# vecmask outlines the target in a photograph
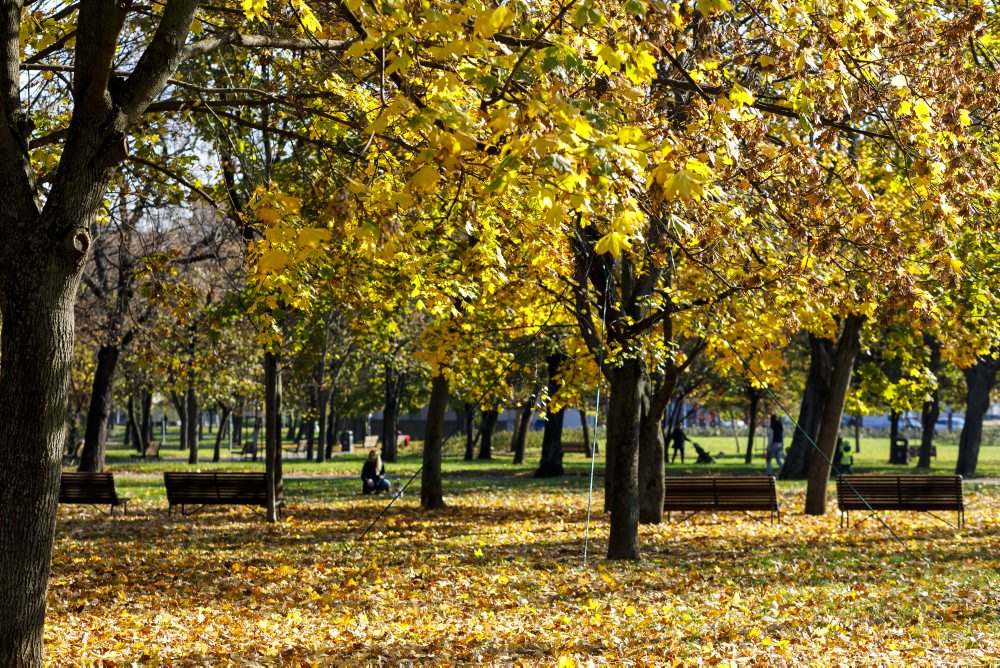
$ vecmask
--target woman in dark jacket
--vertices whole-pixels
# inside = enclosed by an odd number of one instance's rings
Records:
[[[386,492],[390,490],[390,482],[385,476],[385,470],[379,454],[377,450],[371,450],[361,472],[361,476],[363,483],[363,494],[369,494],[375,492]]]

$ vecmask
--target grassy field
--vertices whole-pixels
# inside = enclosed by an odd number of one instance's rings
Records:
[[[444,474],[483,475],[518,478],[527,477],[533,473],[539,460],[541,433],[531,432],[528,439],[524,465],[516,466],[511,463],[512,456],[509,452],[510,433],[498,433],[494,443],[494,460],[467,462],[463,461],[464,443],[463,438],[454,438],[445,443],[443,465]],[[689,443],[686,454],[687,464],[667,464],[667,475],[719,474],[746,475],[763,472],[765,463],[760,454],[760,446],[755,447],[754,461],[749,465],[744,463],[745,437],[737,445],[732,436],[715,436],[694,434],[690,437],[716,457],[716,463],[709,465],[694,464],[695,454]],[[161,462],[137,463],[130,459],[130,450],[110,449],[107,455],[107,464],[111,471],[135,473],[157,473],[166,470],[189,470],[186,451],[179,451],[176,428],[168,432],[167,444],[161,449]],[[363,454],[338,452],[330,461],[321,465],[298,458],[284,459],[283,470],[286,476],[322,475],[355,476],[360,472]],[[905,471],[913,467],[889,466],[889,444],[887,438],[867,437],[862,439],[860,451],[855,454],[854,472],[864,473]],[[256,462],[241,459],[238,454],[223,447],[221,462],[212,464],[213,447],[201,447],[197,468],[203,470],[257,470],[263,467],[262,455]],[[936,441],[938,457],[932,461],[930,473],[953,473],[957,457],[957,432],[952,435],[942,435]],[[422,442],[413,442],[409,448],[401,450],[400,461],[386,466],[393,477],[410,476],[418,470],[421,464]],[[981,447],[978,468],[979,478],[1000,478],[1000,445],[985,444]],[[580,475],[589,473],[590,461],[581,454],[567,454],[563,460],[569,474]],[[600,452],[596,464],[597,476],[603,473],[603,443],[599,443]],[[567,430],[564,438],[568,441],[581,440],[580,430]],[[207,434],[202,446],[215,443]],[[113,448],[117,442],[114,438],[111,442]]]

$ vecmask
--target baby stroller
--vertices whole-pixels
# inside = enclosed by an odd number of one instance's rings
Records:
[[[715,459],[696,442],[691,442],[698,456],[696,463],[703,464],[708,464],[715,463]]]

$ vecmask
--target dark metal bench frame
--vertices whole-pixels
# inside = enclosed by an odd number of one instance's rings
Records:
[[[964,496],[961,475],[923,475],[917,474],[887,475],[846,474],[837,477],[837,488],[838,508],[841,513],[841,526],[850,526],[849,515],[850,510],[868,511],[901,510],[925,512],[949,526],[954,526],[931,511],[955,511],[957,515],[957,529],[965,526]]]
[[[771,522],[780,521],[780,512],[777,499],[775,480],[774,476],[691,476],[665,478],[664,487],[665,492],[664,505],[668,520],[672,511],[691,512],[681,522],[685,521],[700,512],[740,511],[749,515],[749,511],[769,511]]]
[[[128,497],[118,497],[112,473],[66,472],[62,472],[60,481],[59,504],[84,504],[93,506],[104,513],[100,506],[107,504],[111,507],[106,514],[114,517],[114,509],[119,506],[123,506],[123,514],[127,514]]]
[[[181,514],[185,516],[193,514],[207,505],[235,505],[258,506],[266,508],[267,504],[266,478],[264,473],[224,472],[164,472],[164,480],[168,502],[168,515],[172,513],[175,506],[180,506]],[[197,506],[189,512],[185,506]],[[276,503],[279,508],[282,504],[280,498]]]

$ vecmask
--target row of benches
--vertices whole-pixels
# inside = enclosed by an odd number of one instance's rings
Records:
[[[900,510],[929,512],[938,511],[953,511],[957,513],[958,527],[964,526],[964,499],[961,475],[842,475],[837,478],[837,499],[842,524],[850,525],[850,511],[869,511]],[[772,521],[780,516],[774,477],[729,477],[699,476],[680,478],[670,478],[665,487],[665,510],[669,517],[671,512],[736,511],[769,511]]]
[[[168,515],[179,505],[182,515],[187,515],[206,505],[244,505],[266,507],[267,503],[266,479],[264,473],[218,472],[164,472],[164,481],[168,502]],[[118,496],[112,473],[92,473],[64,472],[61,477],[59,502],[69,504],[110,505],[109,514],[113,515],[115,508],[121,507],[126,515],[129,498]]]
[[[837,495],[842,524],[849,523],[849,512],[870,510],[957,511],[959,527],[964,525],[964,500],[961,476],[895,475],[842,475],[837,478]],[[665,487],[664,509],[669,519],[671,512],[761,511],[770,513],[771,520],[781,519],[774,477],[735,477],[698,476],[670,478]],[[178,505],[183,515],[187,515],[186,507],[222,504],[266,506],[267,500],[265,475],[260,473],[212,472],[202,473],[164,472],[169,514]],[[111,473],[67,473],[62,474],[59,503],[110,504],[110,515],[120,505],[126,514],[128,498],[118,497]]]

